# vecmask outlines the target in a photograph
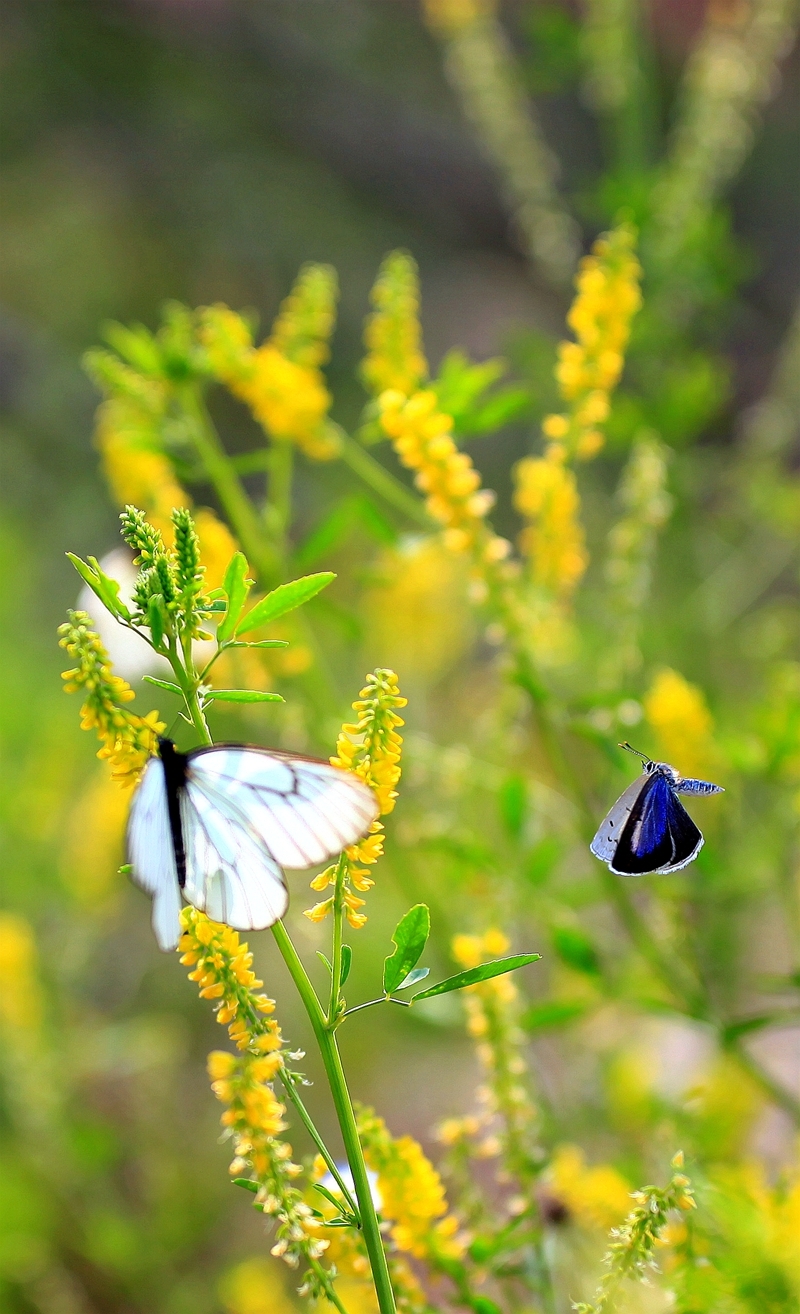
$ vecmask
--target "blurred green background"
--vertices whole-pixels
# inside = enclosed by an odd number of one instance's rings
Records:
[[[503,353],[531,401],[516,422],[466,445],[498,502],[495,527],[514,538],[510,467],[537,444],[537,421],[553,404],[552,366],[571,292],[539,263],[509,217],[516,203],[496,159],[465,116],[452,54],[412,0],[7,0],[3,16],[2,302],[0,307],[4,660],[3,905],[34,928],[36,960],[7,948],[1,964],[14,1042],[6,1048],[0,1130],[0,1307],[16,1314],[266,1313],[291,1299],[261,1271],[236,1268],[268,1250],[260,1220],[231,1188],[203,1062],[219,1031],[176,964],[153,945],[146,899],[117,876],[124,801],[111,802],[72,704],[60,691],[55,629],[79,593],[65,550],[101,556],[117,545],[117,521],[91,440],[96,395],[79,362],[108,319],[156,324],[164,300],[252,308],[267,327],[303,261],[324,261],[339,270],[341,301],[329,375],[336,421],[353,431],[365,400],[356,375],[369,290],[385,251],[405,246],[420,263],[423,329],[433,370],[452,346],[480,359]],[[800,67],[789,6],[771,6],[786,31],[763,60],[749,107],[711,124],[744,140],[704,161],[684,241],[658,238],[658,198],[691,56],[708,21],[733,40],[769,5],[660,0],[647,8],[606,5],[606,36],[634,31],[633,76],[620,100],[596,87],[620,47],[586,40],[595,5],[507,3],[500,12],[522,93],[560,164],[560,196],[579,227],[581,249],[624,208],[642,225],[646,305],[604,453],[582,485],[592,552],[614,517],[613,493],[632,435],[647,424],[674,450],[668,480],[676,508],[661,540],[642,638],[644,664],[614,696],[635,706],[618,725],[577,667],[562,681],[577,768],[590,779],[599,816],[628,776],[607,766],[597,742],[631,735],[654,671],[668,665],[702,688],[719,726],[716,768],[731,797],[708,845],[719,850],[644,911],[667,940],[680,921],[725,1023],[763,1013],[763,977],[780,977],[786,1024],[761,1029],[753,1044],[773,1082],[800,1099],[797,975],[800,493],[797,480],[800,248]],[[339,700],[325,724],[304,721],[288,680],[286,721],[219,721],[218,732],[328,752],[368,664],[395,665],[408,698],[408,767],[351,991],[367,994],[397,917],[419,897],[433,905],[436,967],[448,970],[448,936],[505,921],[525,948],[545,950],[564,909],[583,921],[608,961],[630,953],[630,968],[614,989],[588,982],[597,1010],[575,1028],[535,1033],[529,1052],[552,1143],[578,1141],[591,1161],[613,1160],[633,1184],[662,1169],[680,1139],[704,1161],[761,1161],[774,1180],[792,1159],[796,1133],[789,1111],[754,1085],[723,1138],[720,1109],[692,1122],[685,1100],[719,1058],[710,1026],[647,1012],[648,986],[555,802],[549,824],[546,779],[511,734],[505,754],[489,712],[499,698],[491,643],[473,633],[466,602],[443,596],[379,601],[388,569],[380,541],[361,531],[313,566],[341,572],[338,618],[320,619]],[[437,1119],[471,1109],[478,1071],[456,1006],[423,1016],[368,1014],[343,1039],[355,1094],[428,1145]],[[359,488],[345,467],[304,465],[298,475],[293,539],[299,545],[332,505]],[[255,935],[256,957],[286,1034],[301,1047],[308,1031],[267,935]],[[528,981],[535,998],[580,998],[587,975],[550,949],[540,977]],[[231,406],[217,417],[231,451],[252,445],[252,423]],[[307,889],[293,876],[292,926],[309,955],[323,940],[301,916]],[[796,1311],[799,1287],[769,1303],[759,1285],[733,1309]],[[602,631],[599,574],[588,576],[586,634]],[[308,1102],[335,1139],[324,1090],[315,1084]],[[412,527],[387,514],[402,551]],[[532,822],[517,817],[518,778]],[[384,447],[378,459],[408,481]],[[654,727],[635,731],[657,752]]]

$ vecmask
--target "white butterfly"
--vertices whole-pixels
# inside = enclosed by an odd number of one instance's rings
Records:
[[[321,761],[243,745],[222,745],[180,753],[169,739],[159,740],[160,756],[150,760],[132,801],[127,828],[127,843],[132,879],[153,897],[152,926],[161,949],[174,949],[180,937],[181,895],[212,919],[242,930],[267,928],[284,916],[289,900],[282,868],[302,869],[324,862],[361,838],[379,813],[373,792],[352,774]]]

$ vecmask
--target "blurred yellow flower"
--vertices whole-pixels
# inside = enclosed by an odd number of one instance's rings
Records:
[[[610,1165],[587,1166],[583,1151],[575,1145],[562,1145],[556,1149],[547,1172],[547,1181],[559,1200],[563,1201],[574,1218],[582,1225],[606,1231],[620,1224],[631,1209],[631,1186],[621,1174]]]
[[[364,601],[369,650],[382,653],[399,669],[404,670],[404,680],[436,681],[461,659],[472,638],[471,612],[467,600],[468,579],[462,558],[446,550],[438,537],[410,539],[383,552],[375,565],[375,583],[367,592]]]
[[[388,390],[394,390],[407,396],[415,392],[428,377],[428,365],[422,347],[419,317],[419,289],[416,263],[407,252],[395,251],[388,254],[384,260],[371,293],[374,310],[366,321],[364,335],[367,353],[362,363],[361,372],[366,385],[376,397]]]
[[[81,729],[96,729],[103,744],[97,756],[109,762],[113,779],[125,788],[137,782],[149,758],[155,754],[158,737],[165,728],[156,711],[152,711],[143,717],[129,711],[122,704],[133,700],[135,694],[127,682],[113,674],[110,659],[98,635],[91,629],[91,621],[86,613],[70,611],[69,621],[59,627],[59,643],[78,665],[62,674],[65,692],[82,692],[85,700],[81,709]]]
[[[112,894],[121,888],[116,873],[122,857],[124,833],[129,801],[105,771],[98,771],[92,776],[71,808],[60,859],[60,867],[67,885],[79,901],[94,909]]]
[[[335,434],[326,420],[331,398],[318,367],[290,359],[273,340],[266,341],[258,349],[254,347],[249,327],[240,315],[220,303],[200,312],[200,337],[215,376],[250,408],[255,418],[270,437],[278,441],[292,441],[313,459],[329,459],[337,454],[338,446]],[[291,314],[284,305],[277,342],[285,344],[294,338]],[[323,352],[308,344],[298,352],[302,360],[321,359]]]
[[[384,1121],[370,1110],[363,1110],[359,1119],[359,1129],[368,1166],[377,1174],[382,1216],[392,1223],[392,1236],[399,1249],[420,1258],[435,1258],[437,1254],[456,1257],[463,1253],[464,1246],[457,1234],[458,1223],[454,1216],[449,1214],[444,1187],[439,1174],[424,1154],[420,1145],[410,1136],[393,1138]]]
[[[687,681],[676,671],[666,668],[657,674],[643,701],[647,720],[656,735],[659,752],[685,776],[703,776],[713,772],[718,763],[718,755],[712,739],[713,721],[701,690]]]
[[[529,523],[519,536],[519,547],[530,562],[532,579],[536,585],[563,601],[570,598],[585,572],[588,562],[584,531],[580,519],[580,501],[574,472],[564,464],[564,448],[552,443],[543,457],[527,457],[518,463],[514,472],[516,484],[514,506]]]
[[[219,1287],[219,1294],[226,1314],[296,1314],[297,1306],[286,1293],[273,1264],[265,1259],[255,1258],[241,1262],[224,1274]]]
[[[32,928],[25,918],[12,913],[0,913],[0,1026],[17,1033],[30,1035],[38,1031],[41,1024],[43,1006],[38,973],[39,968],[36,944]]]

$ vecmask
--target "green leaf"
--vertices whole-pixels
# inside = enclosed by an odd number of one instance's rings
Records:
[[[258,1183],[246,1178],[239,1177],[232,1179],[232,1184],[233,1184],[254,1194],[258,1193],[259,1187]]]
[[[219,701],[243,704],[250,703],[286,701],[280,694],[252,690],[230,689],[214,689],[207,692],[205,701]]]
[[[383,984],[385,993],[390,994],[397,988],[418,961],[425,947],[430,931],[430,913],[426,904],[418,904],[411,908],[399,922],[392,935],[392,940],[396,947],[394,953],[384,961]]]
[[[331,963],[323,952],[318,950],[316,951],[317,955],[325,965],[329,973],[332,977],[332,971],[333,971]]]
[[[285,648],[289,646],[288,640],[268,639],[258,641],[235,641],[228,646],[235,648],[252,648],[257,649],[280,648]]]
[[[322,572],[300,578],[280,586],[268,594],[257,603],[239,624],[236,631],[237,637],[254,629],[275,620],[302,605],[330,584],[336,576],[333,572]]]
[[[340,986],[344,985],[349,976],[352,964],[352,947],[343,943],[341,950],[341,965]]]
[[[178,685],[172,682],[147,675],[142,677],[144,681],[159,688],[166,690],[179,696],[182,696],[182,691]]]
[[[95,558],[91,557],[88,564],[74,554],[67,552],[67,556],[83,580],[88,585],[111,614],[118,618],[129,620],[131,614],[127,607],[120,600],[118,596],[120,584],[104,573]]]
[[[515,955],[485,963],[457,974],[413,996],[412,1003],[417,1001],[453,991],[484,981],[517,969],[540,959],[542,955],[535,953]]]
[[[253,581],[247,578],[248,563],[242,551],[236,551],[228,565],[224,577],[223,586],[227,600],[226,616],[217,629],[217,640],[220,645],[233,636],[240,618]]]
[[[533,1006],[524,1012],[521,1019],[522,1026],[529,1031],[536,1031],[563,1026],[577,1020],[585,1015],[589,1007],[585,1001],[562,1001],[550,1000]]]
[[[553,946],[557,954],[566,965],[575,970],[594,976],[599,975],[601,970],[597,952],[589,937],[579,928],[570,926],[561,926],[554,929],[552,935]]]
[[[526,819],[528,799],[525,778],[520,773],[513,773],[504,780],[499,791],[499,800],[501,816],[508,831],[512,837],[518,838],[522,831]]]
[[[133,869],[132,864],[126,863],[121,865],[118,869],[119,874],[129,876],[132,872]]]
[[[416,968],[409,972],[405,978],[395,987],[395,991],[409,988],[427,977],[430,972],[430,968],[426,967],[422,968]]]

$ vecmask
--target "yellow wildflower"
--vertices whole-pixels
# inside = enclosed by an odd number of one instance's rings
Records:
[[[401,462],[415,473],[415,484],[425,495],[426,508],[431,517],[445,527],[443,540],[448,549],[457,552],[471,551],[483,565],[492,565],[505,559],[511,550],[508,541],[494,534],[484,521],[495,500],[494,492],[480,488],[480,476],[468,455],[458,449],[452,434],[452,418],[439,410],[435,391],[419,390],[409,397],[397,390],[386,390],[378,399],[381,426],[391,440]]]
[[[371,295],[374,312],[366,321],[364,337],[367,353],[361,368],[365,384],[376,397],[388,390],[395,390],[407,396],[415,392],[428,377],[428,365],[422,347],[419,317],[419,293],[417,267],[412,257],[404,251],[393,251],[384,259]]]
[[[689,776],[713,773],[718,760],[712,738],[713,722],[701,690],[687,681],[676,671],[665,668],[655,678],[643,701],[647,720],[656,735],[660,753],[683,774]]]
[[[35,940],[31,926],[23,917],[8,912],[0,913],[0,1026],[22,1035],[30,1035],[40,1029],[42,1013],[42,1002],[38,971],[38,959]]]
[[[632,317],[640,303],[639,280],[642,272],[633,250],[635,231],[624,224],[596,241],[591,255],[583,260],[576,282],[577,294],[567,319],[578,340],[560,344],[556,376],[568,413],[546,415],[541,428],[548,442],[543,456],[524,458],[516,467],[514,505],[527,523],[519,538],[520,549],[530,562],[532,582],[538,592],[528,624],[540,657],[560,657],[569,647],[565,608],[586,570],[588,559],[580,516],[580,500],[575,475],[566,462],[571,459],[591,459],[603,444],[602,427],[609,415],[610,396],[621,375]]]
[[[178,947],[182,955],[180,963],[193,968],[188,979],[198,982],[200,997],[214,999],[217,1022],[229,1027],[229,1034],[241,1051],[250,1048],[267,1058],[263,1071],[270,1070],[273,1076],[281,1066],[281,1034],[277,1022],[268,1016],[274,1012],[274,1001],[259,992],[263,984],[252,970],[252,955],[246,943],[240,942],[238,932],[223,924],[213,922],[203,913],[191,906],[182,908],[181,920],[184,931]]]
[[[601,427],[609,416],[609,399],[621,376],[633,316],[641,305],[641,267],[634,252],[636,233],[631,225],[623,224],[596,241],[589,256],[582,260],[576,280],[577,294],[568,315],[568,323],[575,335],[577,342],[564,341],[560,344],[556,376],[562,396],[569,405],[568,415],[549,415],[543,422],[543,432],[552,441],[563,443],[580,459],[591,459],[604,443]]]
[[[250,330],[243,318],[221,303],[201,311],[200,334],[214,375],[247,405],[266,433],[276,441],[293,441],[309,456],[315,459],[329,459],[337,454],[338,444],[327,418],[331,398],[318,368],[290,359],[277,344],[285,345],[291,338],[291,316],[285,303],[278,321],[278,336],[255,349]],[[300,358],[306,360],[322,354],[318,344],[316,352],[309,346],[299,349]]]
[[[128,806],[127,796],[117,788],[103,768],[94,773],[71,809],[60,864],[65,882],[80,901],[95,910],[120,888],[115,878],[123,849],[123,839]]]
[[[500,1156],[504,1175],[517,1183],[530,1186],[537,1174],[541,1155],[537,1144],[538,1112],[531,1095],[524,1055],[525,1039],[517,1023],[517,988],[509,975],[502,975],[467,988],[462,994],[467,1017],[467,1030],[476,1043],[477,1056],[486,1074],[486,1084],[481,1093],[484,1108],[472,1131],[467,1125],[445,1131],[445,1139],[451,1134],[453,1144],[464,1137],[484,1134],[476,1153],[485,1158]],[[495,927],[480,935],[457,935],[451,943],[452,954],[459,966],[469,968],[506,954],[510,946],[508,938]],[[496,1135],[490,1127],[494,1120],[497,1128]]]
[[[392,1238],[400,1250],[435,1263],[437,1256],[459,1257],[465,1247],[457,1235],[457,1220],[448,1210],[444,1186],[438,1173],[415,1140],[410,1135],[394,1139],[382,1119],[369,1110],[362,1110],[359,1120],[359,1130],[368,1166],[377,1174],[382,1216],[392,1223]]]
[[[83,612],[69,612],[70,620],[59,628],[59,643],[78,664],[62,674],[66,692],[83,692],[85,699],[81,709],[81,729],[96,729],[103,744],[97,756],[109,762],[113,778],[124,787],[135,784],[148,760],[155,753],[158,737],[165,728],[155,710],[143,717],[129,711],[122,705],[133,700],[135,694],[127,682],[113,674],[110,660],[99,637],[91,628],[90,618]]]
[[[214,1095],[226,1106],[221,1118],[222,1125],[233,1140],[234,1156],[230,1169],[233,1177],[246,1173],[259,1186],[255,1199],[264,1213],[277,1222],[276,1241],[270,1252],[295,1268],[302,1259],[316,1263],[329,1244],[315,1235],[321,1225],[292,1182],[303,1170],[291,1161],[291,1146],[278,1138],[286,1126],[283,1120],[284,1109],[268,1082],[276,1073],[268,1057],[248,1052],[238,1055],[222,1052],[209,1054],[208,1069]]]
[[[366,618],[365,629],[370,651],[378,652],[403,671],[405,680],[421,679],[430,683],[441,677],[459,662],[472,638],[472,626],[468,600],[468,576],[463,557],[447,551],[438,535],[409,539],[383,551],[374,568],[375,584],[365,597]]]
[[[272,1263],[265,1259],[255,1258],[241,1262],[225,1273],[220,1284],[220,1297],[226,1314],[296,1314],[296,1307],[285,1292]]]
[[[582,1225],[607,1231],[620,1224],[630,1210],[631,1200],[631,1187],[618,1171],[608,1164],[588,1168],[582,1149],[573,1145],[562,1145],[556,1149],[548,1169],[547,1180],[557,1198],[564,1203],[574,1218]]]
[[[553,443],[543,457],[526,457],[515,468],[516,490],[514,496],[514,506],[530,523],[521,533],[519,541],[521,550],[530,559],[533,582],[559,599],[566,600],[571,596],[581,579],[588,563],[583,527],[580,521],[580,501],[574,472],[564,463],[564,447]]]
[[[497,0],[424,0],[424,7],[427,20],[431,26],[449,36],[454,35],[481,19],[494,14],[497,7]]]
[[[382,816],[394,809],[401,772],[400,761],[403,741],[396,728],[405,724],[395,709],[405,706],[407,701],[399,692],[398,677],[393,671],[380,668],[367,676],[367,683],[352,706],[358,718],[354,723],[345,723],[338,737],[336,753],[330,760],[333,765],[353,772],[373,790]],[[338,873],[342,877],[345,914],[353,929],[360,929],[368,919],[359,910],[365,903],[353,893],[351,886],[364,893],[374,884],[367,870],[383,855],[383,824],[376,819],[365,838],[347,849],[339,862],[329,867],[312,880],[311,887],[318,892],[336,883]],[[323,920],[334,908],[334,898],[327,898],[304,913],[313,923]]]

